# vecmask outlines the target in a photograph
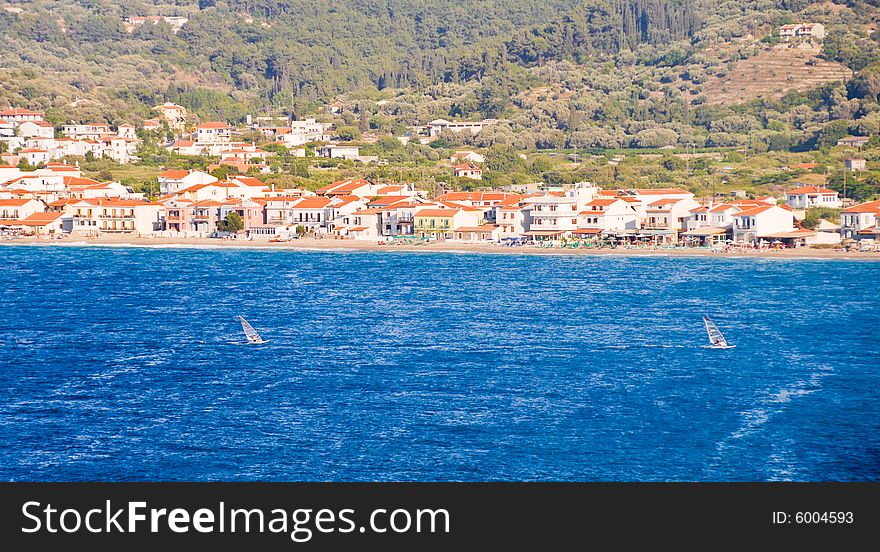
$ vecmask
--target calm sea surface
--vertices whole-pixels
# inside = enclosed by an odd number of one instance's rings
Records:
[[[0,247],[0,480],[418,480],[709,481],[770,480],[880,480],[880,261],[707,259],[152,248],[51,247]],[[710,314],[736,349],[708,350],[701,315]],[[242,346],[237,314],[244,314],[270,343],[260,346]]]

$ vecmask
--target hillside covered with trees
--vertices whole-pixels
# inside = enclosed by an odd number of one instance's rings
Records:
[[[104,120],[138,122],[153,115],[150,107],[165,100],[184,104],[196,118],[241,122],[246,114],[308,115],[341,97],[355,118],[341,122],[381,133],[402,135],[408,126],[438,118],[497,118],[503,121],[469,140],[476,147],[508,146],[522,149],[704,147],[744,147],[752,151],[803,151],[828,146],[847,133],[876,135],[880,130],[880,44],[875,23],[880,12],[876,0],[807,1],[803,0],[547,0],[535,3],[515,0],[210,0],[39,0],[8,2],[0,13],[0,31],[7,40],[0,54],[0,104],[45,110],[52,122]],[[804,70],[820,65],[832,77],[802,86],[776,76],[780,92],[771,98],[753,98],[729,88],[739,62],[764,59],[785,47],[777,33],[781,24],[808,21],[823,23],[829,32],[813,54],[805,53]],[[126,29],[126,18],[153,15],[187,17],[187,22],[177,32],[165,22]],[[448,145],[455,146],[466,137],[447,136]],[[716,90],[726,90],[727,96],[712,101]]]

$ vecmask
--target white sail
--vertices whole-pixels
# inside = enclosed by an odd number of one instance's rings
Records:
[[[249,343],[264,343],[265,341],[255,329],[242,316],[238,316],[239,320],[242,326],[242,328]]]
[[[708,316],[704,316],[704,322],[711,345],[718,348],[729,348],[731,347],[722,333],[714,323]]]

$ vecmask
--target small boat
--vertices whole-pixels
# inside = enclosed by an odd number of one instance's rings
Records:
[[[734,348],[736,345],[729,344],[723,334],[709,317],[704,315],[703,318],[706,330],[711,344],[710,348],[727,349]]]
[[[242,328],[247,339],[246,344],[261,344],[269,342],[263,339],[258,332],[254,329],[252,325],[243,318],[243,316],[238,316],[238,320],[241,322]]]

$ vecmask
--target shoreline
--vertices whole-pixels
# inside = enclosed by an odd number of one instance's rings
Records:
[[[592,249],[545,248],[532,246],[503,246],[494,244],[439,242],[417,245],[380,245],[375,242],[344,239],[322,238],[302,238],[284,242],[270,242],[266,240],[224,240],[213,238],[115,237],[54,239],[31,237],[24,237],[10,240],[0,240],[0,246],[80,246],[188,248],[237,248],[295,250],[336,250],[394,252],[439,252],[489,254],[631,256],[742,258],[771,259],[836,259],[880,261],[880,252],[847,252],[830,249],[812,249],[808,247],[779,250],[714,252],[704,249],[638,249],[614,248]]]

